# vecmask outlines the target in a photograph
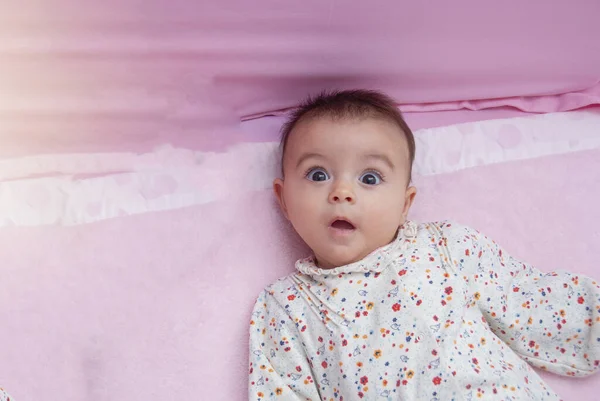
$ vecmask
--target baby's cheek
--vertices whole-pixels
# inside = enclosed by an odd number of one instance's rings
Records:
[[[402,208],[398,204],[398,202],[385,202],[385,204],[379,204],[372,208],[371,207],[369,218],[373,223],[379,225],[378,229],[389,231],[389,230],[394,231],[403,223],[402,218]]]

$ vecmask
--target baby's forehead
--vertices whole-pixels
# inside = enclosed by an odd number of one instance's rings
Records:
[[[410,170],[412,164],[409,147],[404,133],[394,122],[383,119],[341,119],[321,118],[305,122],[295,127],[287,151],[284,147],[282,166],[282,171],[287,168],[294,169],[302,168],[309,161],[325,163],[331,167],[335,166],[339,167],[362,166],[366,164],[384,165],[396,171]]]
[[[398,124],[393,120],[384,116],[377,115],[361,116],[344,116],[319,115],[315,116],[309,116],[298,121],[291,131],[286,141],[293,142],[292,146],[295,148],[316,147],[320,145],[329,144],[334,133],[338,135],[338,138],[343,140],[346,135],[356,134],[357,130],[366,147],[373,148],[389,147],[389,143],[382,142],[377,134],[384,134],[395,143],[394,150],[401,151],[408,150],[408,143],[406,138],[406,134]]]

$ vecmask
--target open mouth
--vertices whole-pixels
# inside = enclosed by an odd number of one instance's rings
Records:
[[[355,227],[353,224],[346,220],[341,219],[337,219],[332,222],[330,226],[335,229],[339,230],[350,231],[355,229]]]

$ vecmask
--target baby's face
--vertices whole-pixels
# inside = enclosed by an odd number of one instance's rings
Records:
[[[285,179],[275,179],[274,188],[284,213],[298,233],[315,254],[318,265],[322,268],[330,268],[349,264],[360,260],[376,249],[389,243],[393,240],[398,229],[405,221],[416,192],[413,187],[408,187],[409,173],[409,154],[405,136],[395,124],[375,118],[336,120],[325,117],[298,123],[289,138],[283,163]]]

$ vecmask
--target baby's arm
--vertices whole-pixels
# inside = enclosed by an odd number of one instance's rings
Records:
[[[0,401],[14,401],[14,399],[7,393],[1,387],[0,389]]]
[[[558,374],[570,376],[584,376],[594,373],[600,365],[600,290],[597,282],[585,276],[564,272],[544,273],[525,263],[520,262],[509,255],[496,243],[477,231],[463,227],[452,230],[453,253],[462,252],[458,258],[473,295],[491,330],[523,358],[533,365]]]
[[[298,338],[295,324],[279,303],[268,291],[264,291],[258,298],[253,311],[250,329],[250,363],[249,386],[249,400],[321,400],[315,382],[318,380],[313,377],[304,349]]]

